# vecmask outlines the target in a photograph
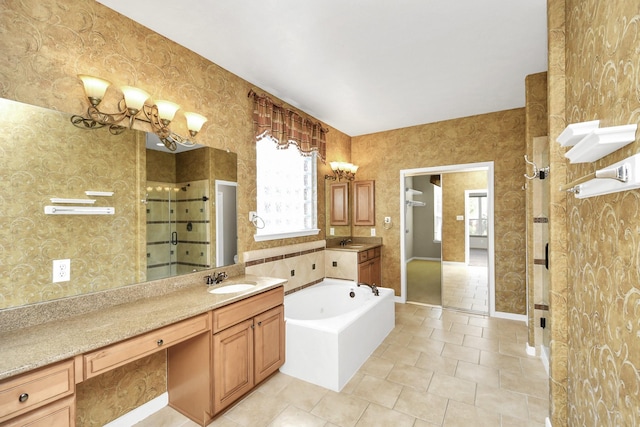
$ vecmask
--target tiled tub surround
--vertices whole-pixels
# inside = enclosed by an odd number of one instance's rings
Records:
[[[287,280],[285,287],[285,293],[318,283],[324,279],[325,275],[324,265],[325,261],[325,240],[312,242],[252,251],[244,253],[245,267],[246,273],[261,276],[279,278]]]

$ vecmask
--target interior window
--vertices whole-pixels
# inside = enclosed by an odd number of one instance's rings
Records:
[[[486,237],[488,234],[488,228],[487,195],[470,195],[469,200],[469,219],[468,217],[469,225],[469,235],[473,237]]]
[[[279,149],[277,144],[269,137],[264,137],[256,142],[257,158],[256,162],[257,186],[257,214],[259,218],[255,221],[256,231],[255,240],[267,240],[317,234],[317,192],[316,153],[304,157],[294,145],[286,149]]]
[[[434,224],[434,242],[441,242],[442,238],[442,188],[437,185],[433,185],[433,192]]]

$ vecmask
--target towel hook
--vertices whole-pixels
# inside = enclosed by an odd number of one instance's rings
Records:
[[[538,168],[536,164],[528,159],[528,157],[525,153],[524,158],[525,162],[533,167],[533,175],[524,174],[524,177],[529,180],[532,180],[536,178],[545,179],[549,174],[550,167],[549,166],[542,168]]]

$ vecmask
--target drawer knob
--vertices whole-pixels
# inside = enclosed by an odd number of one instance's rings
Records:
[[[29,397],[30,396],[26,393],[22,393],[19,397],[19,402],[21,402],[22,403],[27,401]]]
[[[158,346],[162,346],[164,343],[162,339],[158,339],[160,340],[157,340],[157,344]]]

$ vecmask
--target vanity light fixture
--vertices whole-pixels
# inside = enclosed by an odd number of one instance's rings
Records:
[[[146,104],[151,95],[141,89],[130,86],[120,87],[124,97],[118,102],[118,111],[114,113],[107,113],[100,111],[98,107],[105,95],[107,88],[112,84],[108,81],[91,75],[79,74],[79,78],[83,83],[85,92],[90,104],[87,111],[87,117],[76,115],[72,116],[71,121],[75,126],[88,129],[95,129],[108,126],[110,132],[115,135],[122,133],[126,129],[131,128],[135,120],[141,120],[149,123],[153,131],[167,148],[172,151],[176,150],[178,144],[185,146],[192,146],[196,144],[192,140],[200,131],[203,125],[208,120],[204,116],[191,112],[184,113],[190,137],[184,137],[172,131],[169,127],[180,107],[178,104],[164,100],[158,100],[151,105]],[[141,111],[144,117],[140,115]]]
[[[358,166],[351,163],[334,161],[329,163],[334,175],[325,175],[325,180],[338,180],[345,179],[350,181],[355,179],[355,175],[358,169]]]

